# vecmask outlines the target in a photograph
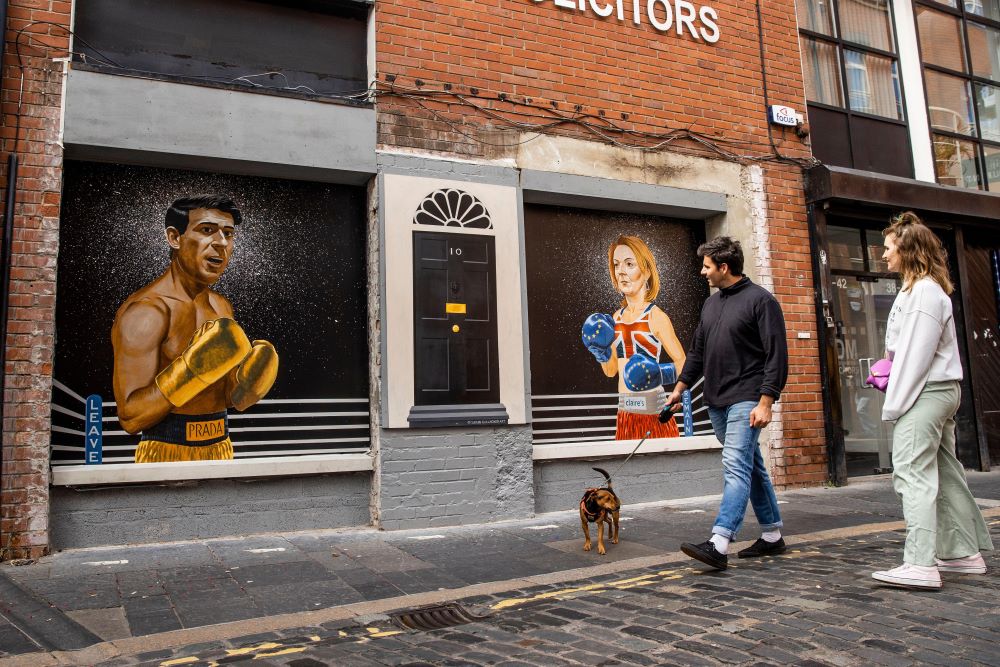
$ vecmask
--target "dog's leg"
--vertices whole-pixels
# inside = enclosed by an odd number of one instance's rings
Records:
[[[591,537],[590,535],[589,524],[582,508],[581,507],[580,514],[582,529],[585,536],[585,541],[583,549],[585,551],[590,551],[592,547]]]
[[[598,553],[601,555],[606,555],[606,550],[604,544],[604,525],[607,520],[607,516],[605,512],[602,511],[601,515],[595,523],[596,523],[598,545]],[[610,537],[610,526],[609,528],[609,539]]]
[[[612,539],[613,544],[619,544],[619,523],[620,511],[616,510],[612,514],[614,532],[613,541]],[[610,532],[610,526],[609,529]]]

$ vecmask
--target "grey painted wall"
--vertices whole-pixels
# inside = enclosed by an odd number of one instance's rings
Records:
[[[578,507],[585,488],[603,486],[605,478],[591,468],[596,465],[614,475],[612,485],[624,504],[629,504],[717,494],[722,493],[722,473],[721,450],[668,453],[633,457],[618,474],[614,474],[622,459],[582,461],[577,460],[537,461],[534,467],[535,511],[539,513],[568,510]]]
[[[211,480],[177,486],[150,485],[112,488],[94,488],[80,491],[64,487],[52,487],[50,526],[52,549],[58,549],[182,540],[272,532],[366,526],[370,524],[369,507],[370,472],[345,474],[256,480]]]
[[[374,110],[329,103],[92,72],[70,68],[66,83],[64,126],[64,141],[69,155],[81,159],[115,159],[119,151],[149,155],[143,162],[163,166],[191,166],[190,157],[240,164],[239,173],[249,173],[254,165],[272,177],[313,177],[316,172],[325,177],[316,179],[363,184],[375,171],[376,120]]]
[[[530,425],[487,429],[452,428],[432,429],[382,429],[380,442],[381,462],[381,491],[380,526],[387,530],[472,524],[533,515],[533,497]]]

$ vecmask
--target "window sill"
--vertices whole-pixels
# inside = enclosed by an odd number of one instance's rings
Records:
[[[369,472],[373,470],[373,459],[368,453],[356,454],[325,454],[236,460],[166,463],[127,463],[96,465],[64,465],[52,467],[52,486],[116,485],[149,482],[166,482],[209,479],[226,479],[356,472]]]
[[[639,440],[624,440],[620,441],[607,441],[557,444],[534,444],[532,457],[534,461],[543,461],[569,459],[587,459],[599,457],[619,457],[627,455],[638,444]],[[719,450],[723,447],[713,435],[687,437],[648,439],[637,452],[637,454],[652,454],[709,450]]]

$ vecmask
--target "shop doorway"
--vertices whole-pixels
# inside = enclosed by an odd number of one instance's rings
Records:
[[[979,449],[981,458],[992,466],[1000,465],[1000,383],[996,382],[1000,375],[1000,247],[994,234],[967,230],[964,235],[965,265],[964,288],[967,292],[967,341],[969,349],[969,367],[975,399],[976,416],[979,427]]]
[[[877,474],[891,471],[892,424],[880,420],[885,395],[865,383],[872,363],[885,355],[884,342],[888,315],[900,285],[899,279],[888,274],[888,268],[882,260],[882,237],[879,230],[842,227],[829,225],[827,229],[831,278],[831,305],[834,322],[833,333],[837,355],[840,409],[847,474],[853,476]]]

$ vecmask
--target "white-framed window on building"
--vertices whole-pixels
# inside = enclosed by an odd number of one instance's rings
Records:
[[[937,181],[943,184],[975,189],[1000,191],[1000,0],[919,0],[915,7]]]

